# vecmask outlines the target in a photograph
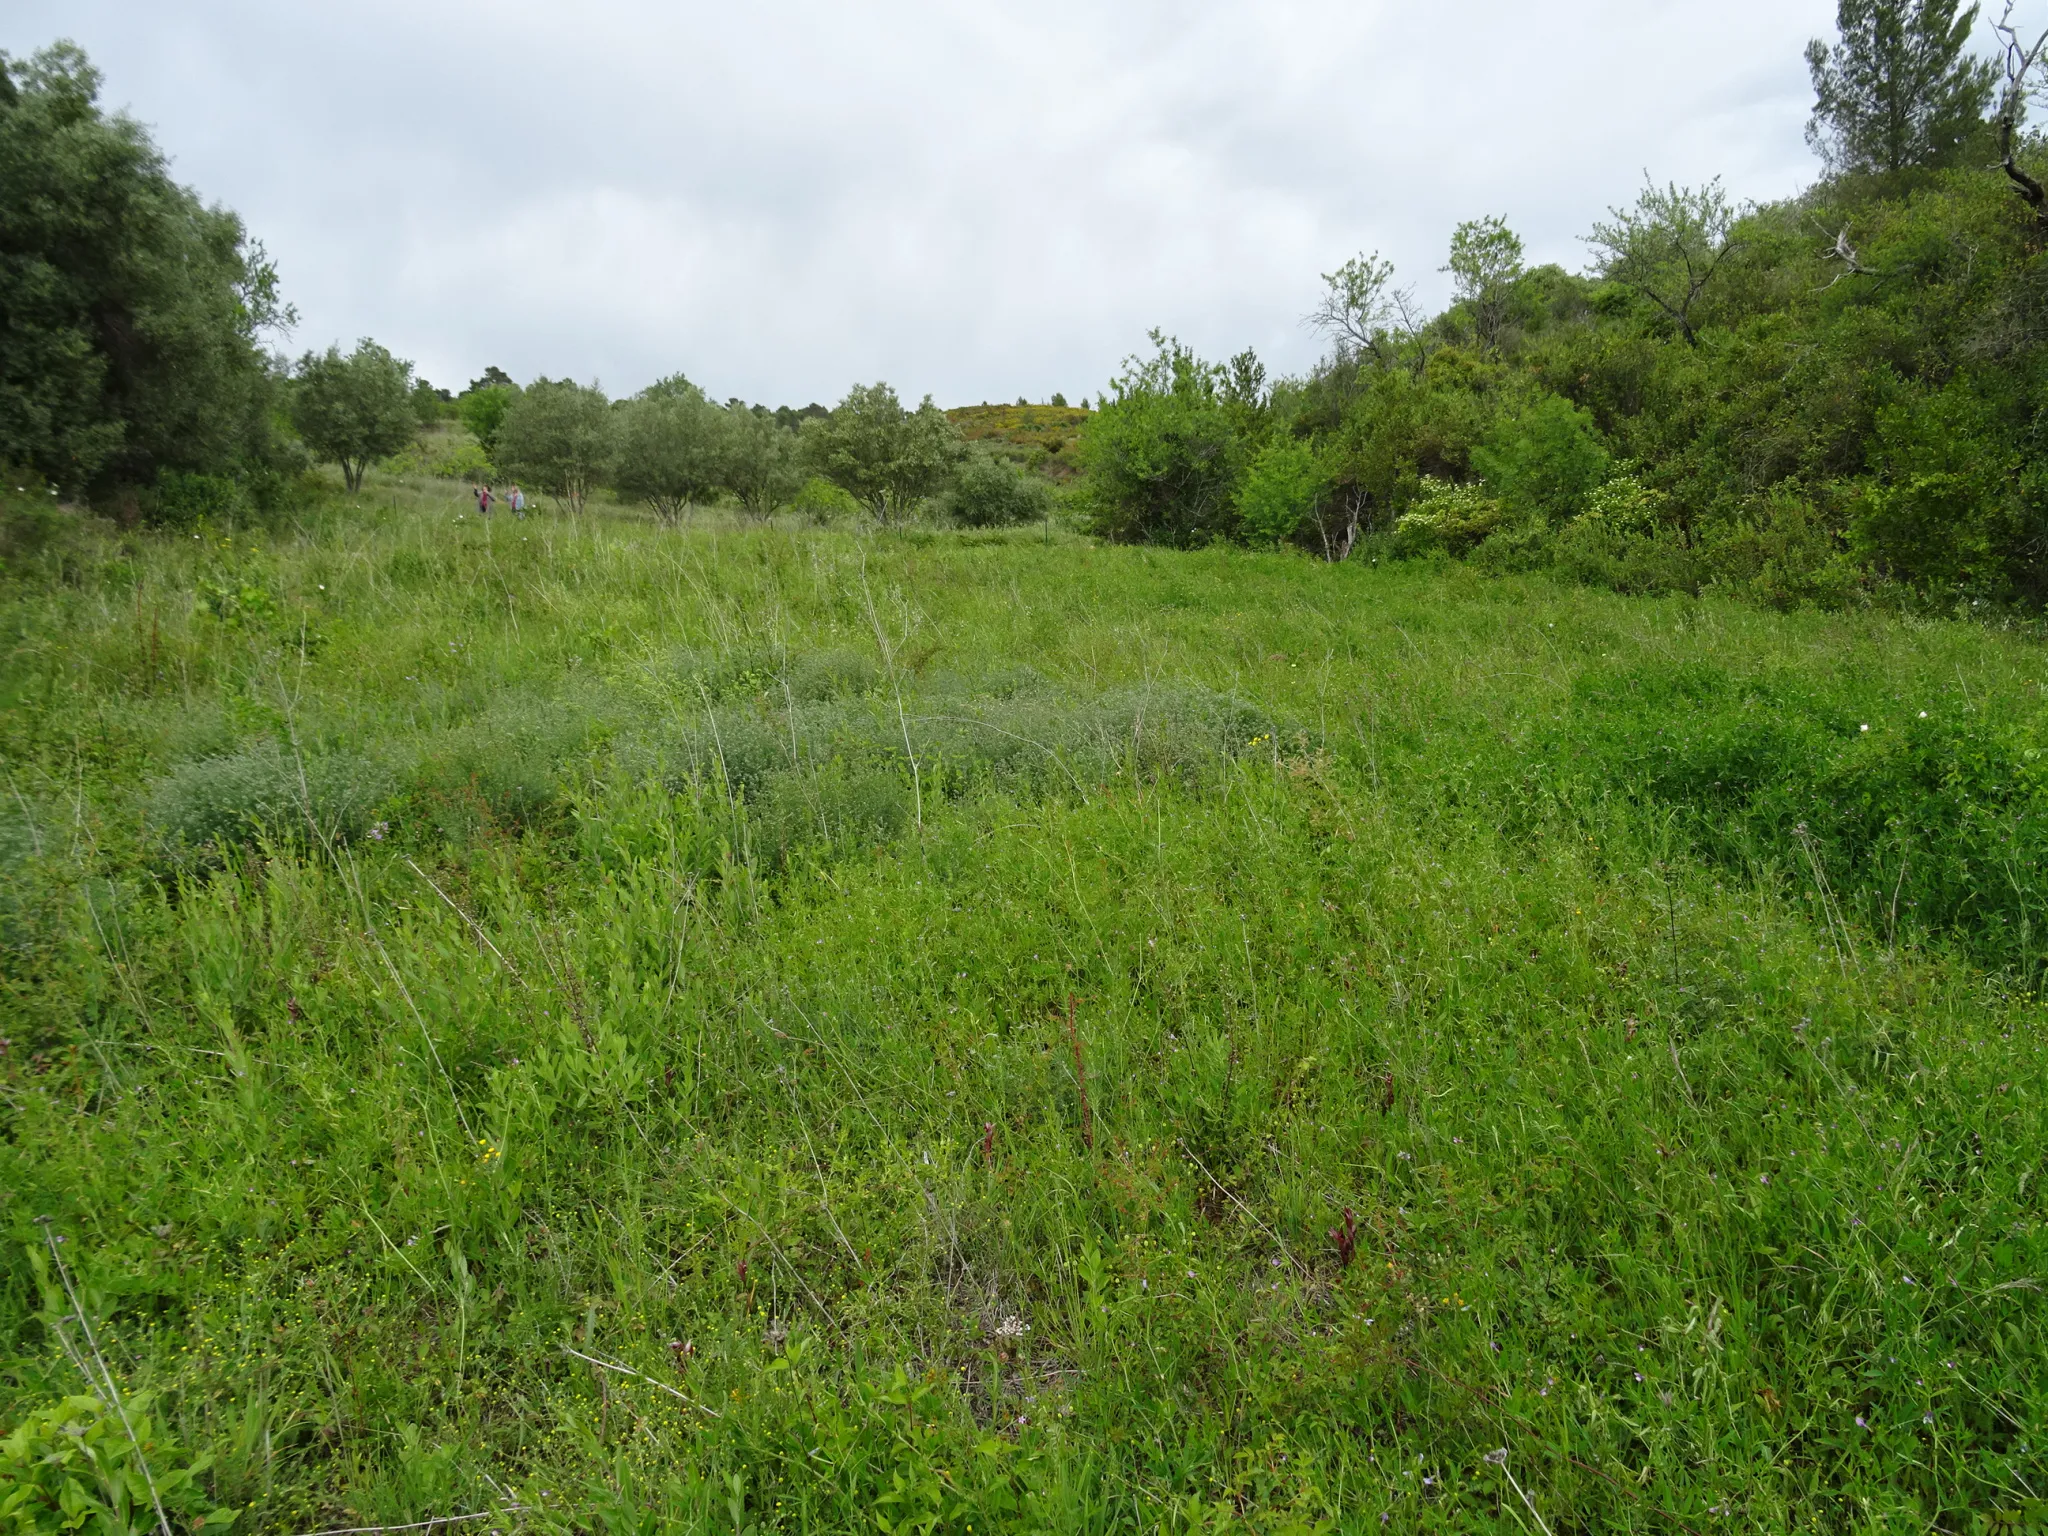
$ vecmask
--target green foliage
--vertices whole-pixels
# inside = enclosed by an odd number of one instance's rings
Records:
[[[972,449],[962,459],[952,484],[940,501],[947,519],[963,527],[1001,527],[1041,521],[1050,518],[1055,495],[1051,483],[984,449]]]
[[[1999,717],[1906,691],[1881,713],[1802,676],[1695,664],[1590,670],[1578,681],[1558,754],[1594,790],[1613,785],[1678,810],[1699,845],[1732,868],[1780,870],[1787,879],[1817,881],[1813,900],[1852,915],[1862,928],[1893,944],[1902,930],[1957,935],[1987,964],[2010,969],[2031,983],[2048,955],[2039,896],[2048,886],[2048,719]]]
[[[1269,444],[1251,460],[1238,493],[1237,508],[1241,532],[1249,543],[1268,545],[1290,541],[1310,523],[1327,491],[1328,473],[1313,445],[1295,438],[1280,438]]]
[[[374,832],[373,811],[393,788],[390,774],[376,765],[351,754],[302,755],[267,742],[232,754],[206,758],[180,766],[153,785],[147,796],[148,822],[175,849],[217,853],[237,844],[267,838],[328,843],[358,839]],[[230,617],[241,618],[251,603],[236,593]]]
[[[748,513],[763,519],[789,503],[802,489],[806,481],[799,435],[769,412],[733,406],[726,409],[724,423],[726,465],[723,483]]]
[[[508,477],[533,485],[573,515],[582,513],[592,489],[615,460],[618,423],[610,404],[599,389],[566,380],[553,382],[544,378],[537,380],[508,405],[498,433],[493,459]]]
[[[889,385],[855,386],[829,417],[807,421],[802,430],[807,460],[815,472],[842,488],[882,524],[909,514],[919,503],[943,490],[958,463],[963,447],[957,430],[927,396],[915,411],[905,409]]]
[[[456,400],[457,417],[488,456],[495,452],[506,415],[520,393],[518,385],[509,383],[474,386]]]
[[[1453,554],[1467,553],[1501,527],[1507,515],[1499,500],[1481,486],[1425,479],[1409,511],[1401,515],[1394,525],[1394,547],[1404,555],[1441,550]]]
[[[159,473],[152,501],[152,521],[163,527],[188,530],[200,525],[231,528],[247,517],[250,502],[240,486],[228,477],[196,474],[166,470]]]
[[[77,46],[63,42],[25,59],[0,63],[7,85],[0,98],[0,285],[0,456],[73,493],[150,484],[161,469],[217,473],[270,453],[269,415],[276,388],[257,340],[288,313],[277,301],[275,271],[232,213],[206,205],[172,180],[164,157],[140,124],[99,107],[100,76]]]
[[[1852,536],[1880,571],[1922,588],[2003,599],[2009,596],[2013,572],[2038,567],[2042,535],[2048,528],[2048,481],[2038,467],[2026,463],[2000,427],[1998,408],[1964,375],[1930,396],[1909,397],[1878,412],[1873,452],[1878,478],[1860,493]]]
[[[306,353],[295,370],[289,399],[292,424],[316,457],[339,464],[349,492],[359,491],[368,466],[397,452],[413,439],[419,425],[412,399],[412,364],[394,357],[387,349],[365,337],[346,358],[332,345],[325,354]]]
[[[1502,418],[1472,453],[1472,463],[1511,519],[1559,526],[1587,510],[1592,495],[1611,474],[1612,462],[1589,413],[1557,395],[1542,395]]]
[[[126,1421],[96,1396],[72,1395],[31,1412],[0,1439],[0,1522],[11,1536],[54,1536],[75,1532],[87,1536],[151,1536],[162,1529],[158,1512],[177,1519],[181,1531],[226,1530],[234,1523],[236,1511],[215,1507],[198,1480],[212,1462],[205,1454],[186,1462],[157,1419],[153,1397],[137,1392],[125,1402]]]
[[[693,385],[684,390],[663,390],[658,386],[618,406],[611,484],[623,495],[645,501],[662,518],[673,522],[691,505],[708,502],[727,481],[730,465],[726,413],[709,403]]]
[[[1461,223],[1453,233],[1446,270],[1452,277],[1456,301],[1467,313],[1481,346],[1492,349],[1500,344],[1510,311],[1514,285],[1523,273],[1524,246],[1520,238],[1497,216]]]
[[[1979,9],[1976,3],[1960,10],[1960,0],[1837,0],[1838,41],[1832,47],[1816,38],[1806,52],[1817,103],[1807,129],[1808,141],[1835,172],[1892,174],[1913,170],[1959,164],[1974,140],[1981,140],[1998,75],[1994,62],[1967,53]]]
[[[377,478],[234,545],[83,524],[61,580],[0,587],[10,633],[64,638],[0,651],[0,983],[6,987],[0,1222],[51,1214],[108,1358],[153,1388],[214,1500],[262,1531],[398,1525],[487,1510],[503,1529],[851,1529],[934,1519],[955,1530],[1491,1529],[1531,1502],[1552,1531],[1967,1525],[2043,1484],[2044,1354],[2039,1157],[2039,647],[2028,634],[1925,618],[1763,612],[1719,597],[1625,598],[1432,562],[1320,564],[1264,553],[735,524],[660,527],[600,500],[577,522],[459,522],[460,488]],[[21,1231],[0,1253],[0,1425],[19,1426],[78,1379],[34,1297]],[[304,742],[309,782],[343,749],[379,765],[368,830],[333,846],[307,832],[285,736]],[[214,855],[167,856],[168,783],[195,766],[262,751],[268,762],[212,816]],[[1673,493],[1639,464],[1566,528],[1684,550]],[[264,594],[224,618],[210,589]]]
[[[791,499],[791,510],[821,525],[861,516],[861,506],[849,493],[821,476],[811,476],[804,481]]]
[[[418,426],[423,429],[448,421],[460,419],[454,397],[446,390],[437,388],[423,378],[415,380],[410,394]]]
[[[1697,189],[1647,184],[1633,209],[1611,209],[1611,222],[1596,224],[1589,240],[1602,276],[1635,292],[1690,345],[1698,344],[1697,313],[1722,267],[1739,248],[1732,234],[1737,216],[1718,180]]]
[[[1094,531],[1112,540],[1189,547],[1234,535],[1236,498],[1244,454],[1237,421],[1226,403],[1227,370],[1202,361],[1177,340],[1154,332],[1155,356],[1130,359],[1084,430],[1079,453],[1086,475],[1081,504]]]

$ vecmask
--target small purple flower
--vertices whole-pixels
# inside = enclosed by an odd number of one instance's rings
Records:
[[[1858,1414],[1855,1419],[1855,1423],[1858,1428],[1867,1428],[1867,1422],[1864,1415]]]

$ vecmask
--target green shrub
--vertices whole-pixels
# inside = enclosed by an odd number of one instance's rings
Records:
[[[227,1530],[236,1518],[235,1511],[216,1507],[196,1479],[212,1462],[207,1454],[187,1459],[157,1420],[151,1395],[143,1391],[126,1398],[126,1424],[96,1396],[69,1396],[32,1413],[0,1440],[0,1526],[14,1536],[51,1536],[77,1532],[89,1536],[151,1536],[160,1529],[158,1506],[182,1531]]]
[[[1540,519],[1554,526],[1566,523],[1585,509],[1594,491],[1610,477],[1612,462],[1588,413],[1559,396],[1545,394],[1519,412],[1502,419],[1472,452],[1472,464],[1512,518]]]
[[[1428,478],[1410,510],[1396,521],[1393,532],[1393,550],[1401,556],[1439,551],[1461,556],[1502,527],[1506,515],[1500,502],[1481,487]]]
[[[1698,593],[1711,577],[1712,568],[1700,549],[1685,544],[1675,529],[1631,529],[1589,513],[1557,533],[1550,543],[1550,567],[1560,576],[1589,585],[1635,594]]]
[[[820,525],[855,519],[861,515],[861,505],[851,494],[823,477],[814,475],[807,480],[792,499],[790,509]]]
[[[403,800],[393,811],[399,823],[425,822],[450,841],[462,842],[486,827],[509,832],[545,823],[561,806],[567,767],[585,754],[598,727],[597,713],[574,702],[515,696],[503,698],[482,714],[426,739],[403,777]]]
[[[1154,333],[1156,356],[1145,361],[1132,358],[1082,435],[1079,453],[1086,475],[1082,490],[1089,527],[1106,539],[1190,547],[1233,536],[1237,526],[1236,496],[1244,448],[1225,398],[1226,370],[1201,361],[1179,341]]]
[[[1237,494],[1238,519],[1243,537],[1250,543],[1272,545],[1291,539],[1312,516],[1327,487],[1328,473],[1312,444],[1293,438],[1282,438],[1260,451],[1251,463]]]
[[[184,530],[200,525],[229,526],[246,521],[252,506],[242,486],[229,477],[165,470],[160,472],[147,506],[151,522],[166,528]]]
[[[291,842],[303,839],[355,840],[373,832],[374,810],[394,784],[387,770],[349,753],[302,757],[285,751],[272,741],[237,752],[185,764],[156,782],[147,796],[148,823],[173,847],[191,851],[216,850],[265,837]]]
[[[1786,490],[1758,500],[1751,513],[1733,523],[1707,532],[1703,552],[1717,579],[1769,606],[1785,611],[1807,605],[1834,610],[1849,605],[1870,583],[1870,575],[1808,501]]]
[[[941,511],[951,521],[964,527],[1000,527],[1042,521],[1050,516],[1054,498],[1052,485],[1042,477],[1021,469],[979,445],[970,448],[956,473],[952,486],[940,498]]]

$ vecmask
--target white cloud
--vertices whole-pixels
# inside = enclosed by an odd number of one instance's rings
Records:
[[[1649,174],[1691,183],[1722,173],[1736,196],[1783,196],[1812,174],[1801,133],[1809,99],[1800,47],[1832,24],[1830,1],[1476,0],[1457,8],[1377,0],[1000,5],[984,0],[791,1],[745,6],[630,0],[421,0],[324,7],[243,0],[16,0],[0,30],[10,53],[74,36],[108,74],[107,97],[153,125],[183,179],[241,211],[279,260],[306,346],[373,334],[453,386],[497,362],[519,376],[572,374],[623,392],[679,368],[717,394],[799,404],[877,377],[946,402],[1092,392],[1156,324],[1217,355],[1253,344],[1279,369],[1306,367],[1316,346],[1298,326],[1326,271],[1358,249],[1381,249],[1432,299],[1450,227],[1483,212],[1506,214],[1538,258],[1581,265],[1580,233]]]

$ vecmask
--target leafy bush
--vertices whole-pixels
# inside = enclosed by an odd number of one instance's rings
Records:
[[[487,457],[495,451],[500,431],[507,413],[520,392],[515,384],[491,384],[466,391],[456,402],[456,414],[463,425],[475,439]]]
[[[658,387],[618,406],[613,483],[622,494],[645,502],[665,521],[675,521],[689,505],[708,503],[728,478],[729,438],[725,413],[708,402],[694,385],[666,389]]]
[[[1504,508],[1482,487],[1428,479],[1410,510],[1397,519],[1394,529],[1394,547],[1397,554],[1411,555],[1440,550],[1453,554],[1465,554],[1497,530],[1504,520]]]
[[[1783,610],[1811,606],[1834,609],[1849,605],[1869,583],[1869,573],[1808,500],[1787,488],[1759,499],[1748,516],[1709,531],[1703,541],[1705,558],[1716,579],[1772,607]]]
[[[790,504],[791,510],[820,525],[859,517],[861,510],[859,502],[849,493],[823,477],[814,475],[807,479],[793,496]]]
[[[1225,370],[1201,361],[1179,341],[1154,333],[1155,357],[1128,360],[1113,397],[1105,400],[1084,431],[1079,452],[1086,476],[1082,493],[1087,521],[1104,538],[1188,547],[1231,537],[1236,533],[1236,497],[1244,448],[1224,396]]]
[[[1252,461],[1236,497],[1241,534],[1251,543],[1274,545],[1292,538],[1310,518],[1327,487],[1328,474],[1312,443],[1285,437],[1265,447]]]
[[[373,812],[393,787],[390,773],[365,759],[347,754],[295,757],[270,741],[238,752],[187,763],[156,782],[147,797],[147,820],[172,847],[190,850],[219,849],[264,837],[293,841],[311,837],[354,841],[372,830]]]
[[[905,409],[891,386],[878,382],[871,386],[855,386],[829,416],[806,421],[802,434],[803,448],[814,470],[843,489],[881,523],[905,515],[946,486],[964,448],[958,431],[927,395],[915,410]]]
[[[151,521],[165,528],[184,530],[203,524],[231,526],[246,518],[250,504],[241,486],[226,476],[160,470],[154,492],[150,500]]]
[[[1569,521],[1585,509],[1593,492],[1610,477],[1612,461],[1588,413],[1557,395],[1542,395],[1519,412],[1504,418],[1473,451],[1472,462],[1511,518],[1540,520],[1555,527]]]
[[[1052,485],[1041,477],[1021,469],[979,445],[966,454],[948,491],[941,498],[941,509],[951,521],[966,527],[1001,527],[1046,520],[1050,515],[1054,498]]]
[[[509,832],[542,823],[556,811],[562,796],[565,766],[585,751],[596,728],[595,714],[572,701],[540,700],[512,694],[482,714],[425,740],[403,776],[403,794],[394,815],[403,825],[424,821],[450,840],[466,840],[486,826]]]
[[[96,1396],[69,1396],[34,1412],[0,1439],[0,1525],[14,1536],[49,1536],[80,1531],[87,1536],[151,1536],[160,1529],[158,1506],[185,1531],[226,1530],[234,1523],[235,1511],[216,1507],[197,1482],[212,1460],[205,1454],[186,1460],[155,1416],[152,1397],[144,1391],[126,1398],[127,1424]]]

